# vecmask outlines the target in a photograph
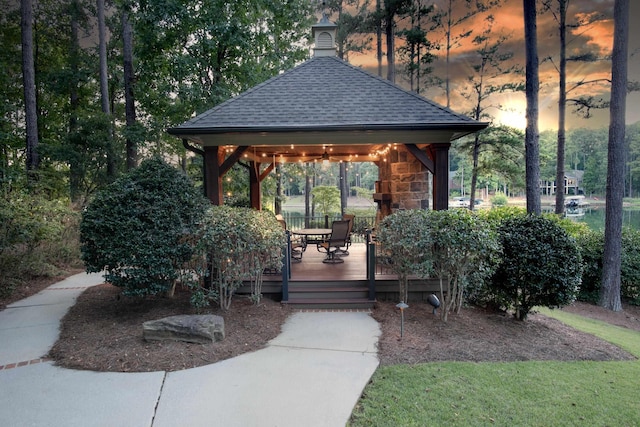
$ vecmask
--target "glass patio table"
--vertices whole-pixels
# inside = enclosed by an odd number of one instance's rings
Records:
[[[327,236],[331,235],[332,229],[328,228],[306,228],[293,231],[292,230],[292,234],[297,235],[302,237],[302,248],[304,252],[308,244],[315,244],[323,242]]]

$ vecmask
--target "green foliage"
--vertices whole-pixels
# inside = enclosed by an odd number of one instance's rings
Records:
[[[77,225],[77,215],[65,201],[44,199],[41,195],[34,195],[24,192],[13,192],[0,199],[0,295],[10,295],[16,286],[35,276],[47,276],[56,275],[60,269],[69,265],[73,266],[79,259],[79,251],[76,243]]]
[[[521,207],[513,206],[501,206],[495,208],[477,211],[477,215],[486,220],[492,227],[496,228],[505,220],[509,218],[517,217],[526,215],[526,209]]]
[[[319,210],[324,215],[329,215],[340,211],[340,192],[338,188],[334,186],[317,186],[312,189],[311,193],[313,196],[313,203],[317,210]]]
[[[458,312],[462,306],[465,290],[474,292],[478,292],[482,287],[484,280],[494,272],[500,250],[495,230],[486,221],[467,209],[455,209],[453,210],[429,211],[427,226],[432,237],[433,247],[433,265],[435,274],[440,280],[440,290],[443,306],[440,313],[443,321],[447,321],[449,312],[454,309]],[[467,288],[473,283],[473,289]]]
[[[508,309],[514,309],[516,317],[520,320],[525,320],[528,314],[535,306],[556,307],[567,305],[574,301],[577,293],[582,271],[580,253],[574,240],[561,227],[545,217],[528,215],[524,217],[507,218],[498,228],[499,238],[503,247],[503,259],[493,277],[490,287],[495,296],[496,302]]]
[[[249,209],[224,206],[212,206],[207,213],[201,233],[198,237],[199,249],[206,257],[207,267],[202,267],[198,270],[211,278],[216,290],[216,297],[221,308],[226,309],[230,307],[234,293],[242,284],[244,280],[250,281],[252,286],[252,301],[259,303],[261,296],[262,272],[269,267],[281,267],[282,249],[286,243],[284,234],[280,225],[272,214]]]
[[[491,198],[491,202],[492,206],[497,207],[501,207],[506,206],[508,202],[508,198],[507,197],[504,193],[500,192],[496,192],[496,194]]]
[[[197,231],[208,203],[183,174],[157,157],[145,161],[137,168],[99,192],[83,213],[80,229],[81,233],[82,257],[88,272],[106,271],[105,279],[116,286],[122,287],[124,295],[137,296],[153,295],[171,291],[184,265],[194,254],[193,236]]]
[[[582,259],[582,283],[578,297],[580,300],[596,303],[599,299],[601,285],[604,244],[604,234],[603,230],[593,231],[589,230],[579,235],[577,241]],[[640,306],[640,231],[624,227],[622,237],[621,266],[621,296],[631,303]]]
[[[426,211],[420,210],[407,210],[405,211],[398,211],[386,217],[381,221],[377,231],[377,238],[381,245],[378,256],[382,263],[398,275],[399,285],[399,299],[404,302],[408,302],[408,278],[412,273],[425,277],[432,271],[432,254],[431,250],[433,242],[428,225],[428,215]]]

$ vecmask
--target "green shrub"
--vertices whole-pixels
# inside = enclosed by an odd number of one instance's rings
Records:
[[[195,189],[187,177],[160,159],[154,158],[143,162],[139,167],[116,181],[98,193],[83,213],[80,227],[82,258],[88,272],[106,271],[105,279],[114,285],[123,288],[123,294],[130,296],[143,296],[171,292],[183,266],[194,254],[194,241],[192,237],[197,231],[209,202]]]
[[[399,289],[399,299],[403,302],[408,302],[408,281],[409,275],[414,274],[421,276],[426,276],[432,271],[432,237],[429,231],[427,212],[422,210],[408,210],[404,211],[398,211],[384,218],[379,225],[376,236],[381,245],[381,253],[377,254],[381,263],[398,275]]]
[[[42,196],[17,191],[0,198],[0,295],[7,296],[24,283],[34,277],[43,276],[57,276],[63,268],[74,267],[79,264],[79,251],[77,243],[77,222],[78,214],[71,209],[68,202],[61,200],[46,200]]]
[[[583,270],[582,283],[578,297],[579,300],[594,303],[598,302],[600,293],[602,274],[602,265],[604,249],[604,230],[585,232],[576,239],[581,253]],[[621,296],[628,302],[635,305],[640,305],[640,231],[625,227],[622,232],[621,269]]]
[[[622,234],[621,275],[621,296],[630,303],[636,305],[640,305],[640,231],[625,227]]]
[[[433,264],[435,275],[440,279],[440,290],[442,302],[441,317],[443,321],[447,321],[448,315],[451,310],[460,311],[466,292],[477,293],[483,286],[485,279],[491,275],[495,268],[500,250],[495,230],[483,219],[471,211],[464,209],[453,210],[429,211],[427,225],[433,241]]]
[[[581,285],[577,296],[577,300],[594,303],[598,303],[599,295],[601,284],[604,241],[604,232],[600,230],[596,231],[589,230],[584,233],[578,235],[576,239],[577,245],[581,255],[582,269],[582,276]]]
[[[492,206],[497,207],[506,206],[508,202],[508,198],[505,194],[500,192],[496,192],[496,194],[491,198],[491,202]]]
[[[226,309],[230,307],[233,295],[246,279],[252,284],[252,300],[257,303],[261,297],[262,273],[268,267],[281,267],[282,259],[282,249],[286,243],[282,228],[272,213],[255,211],[247,208],[236,208],[225,206],[213,206],[208,212],[198,240],[202,253],[206,254],[207,266],[200,269],[206,276],[210,277],[215,287],[215,296],[221,308]]]
[[[567,305],[574,301],[581,278],[581,265],[580,254],[574,240],[561,227],[545,217],[528,215],[524,217],[516,217],[505,220],[498,229],[500,239],[503,249],[503,257],[493,278],[490,286],[496,297],[496,301],[505,308],[515,310],[515,316],[523,321],[534,306],[545,306],[551,308]]]

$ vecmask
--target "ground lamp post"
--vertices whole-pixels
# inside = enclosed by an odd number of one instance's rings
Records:
[[[433,308],[433,313],[435,316],[437,308],[441,307],[440,306],[440,302],[436,295],[434,294],[430,294],[427,299],[427,301]]]
[[[409,306],[405,303],[402,300],[400,303],[395,306],[400,309],[401,317],[401,338],[403,337],[404,323],[404,309],[408,308]]]

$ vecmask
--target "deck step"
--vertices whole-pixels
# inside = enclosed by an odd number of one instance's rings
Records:
[[[296,309],[370,309],[374,307],[376,300],[370,300],[367,298],[299,298],[294,300],[284,301],[282,303]]]
[[[329,286],[313,287],[295,287],[289,289],[289,299],[292,300],[317,298],[322,299],[328,299],[332,298],[341,299],[368,298],[368,288],[360,287],[349,287],[345,286],[337,287],[327,287]]]

